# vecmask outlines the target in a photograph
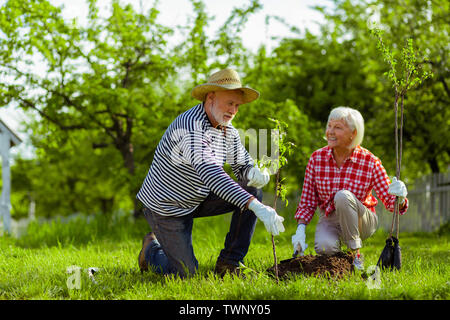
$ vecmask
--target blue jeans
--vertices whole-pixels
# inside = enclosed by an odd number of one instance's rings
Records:
[[[224,246],[219,255],[218,259],[230,264],[239,266],[239,262],[243,262],[243,258],[247,254],[257,221],[255,214],[250,210],[243,210],[224,200],[213,193],[210,193],[194,212],[188,215],[179,217],[171,217],[163,216],[153,212],[149,208],[144,208],[144,214],[152,230],[155,234],[158,240],[152,241],[145,251],[145,259],[153,271],[163,274],[177,274],[184,277],[190,274],[194,274],[198,268],[198,262],[194,254],[192,243],[192,233],[193,219],[224,214],[233,211],[231,223],[229,231],[226,236]],[[253,195],[260,201],[262,201],[262,190],[246,186],[246,182],[238,182],[248,192]]]

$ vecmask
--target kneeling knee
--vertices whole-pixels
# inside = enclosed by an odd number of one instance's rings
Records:
[[[353,195],[353,193],[347,190],[341,190],[337,192],[336,193],[334,197],[334,202],[336,207],[348,204],[349,200]]]
[[[340,251],[340,244],[339,240],[335,241],[331,241],[317,242],[315,244],[315,250],[317,254],[330,255],[332,255]]]

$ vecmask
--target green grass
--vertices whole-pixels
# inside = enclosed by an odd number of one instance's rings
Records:
[[[194,223],[193,244],[200,267],[197,275],[184,280],[174,277],[165,277],[150,272],[141,274],[136,263],[143,235],[149,230],[145,219],[134,220],[123,216],[114,218],[99,216],[89,220],[78,218],[67,223],[37,224],[30,225],[27,234],[18,239],[7,237],[0,238],[0,299],[162,299],[166,300],[175,299],[203,300],[218,299],[267,299],[271,300],[324,299],[450,299],[450,255],[449,234],[400,233],[403,267],[400,272],[382,272],[380,286],[376,289],[370,289],[365,281],[357,273],[338,281],[297,275],[278,283],[264,271],[273,264],[272,246],[269,235],[259,221],[246,261],[247,269],[245,278],[230,276],[220,279],[213,272],[215,261],[222,247],[230,219],[229,215],[197,219]],[[373,237],[364,242],[363,252],[366,266],[375,265],[384,245],[387,234],[379,229]],[[289,258],[291,254],[290,238],[295,230],[295,221],[285,218],[286,232],[276,238],[278,260]],[[69,289],[67,283],[69,277],[75,275],[66,272],[70,266],[77,266],[81,268],[79,289]],[[307,230],[307,242],[313,247],[315,221]],[[88,267],[96,267],[100,269],[93,282],[87,275]],[[309,247],[306,253],[314,253]],[[286,211],[285,217],[290,217]]]

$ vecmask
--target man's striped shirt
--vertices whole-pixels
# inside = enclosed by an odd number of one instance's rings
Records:
[[[209,120],[202,103],[181,114],[172,122],[164,134],[156,149],[153,161],[137,197],[145,206],[159,214],[169,216],[182,216],[193,212],[211,191],[226,201],[244,209],[251,195],[237,184],[223,169],[224,164],[229,163],[237,180],[244,180],[253,164],[253,160],[243,146],[238,132],[231,124],[220,129],[214,128]]]

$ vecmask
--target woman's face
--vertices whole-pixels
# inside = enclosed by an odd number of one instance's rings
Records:
[[[342,119],[336,120],[329,120],[326,131],[326,137],[328,142],[328,146],[332,148],[342,148],[349,149],[356,134],[356,130],[352,131],[350,127],[347,125],[346,121]]]

